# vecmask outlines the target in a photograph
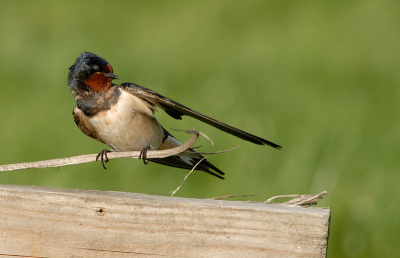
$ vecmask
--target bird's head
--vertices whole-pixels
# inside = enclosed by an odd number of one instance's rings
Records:
[[[89,52],[85,52],[79,55],[75,62],[69,69],[70,71],[68,77],[68,84],[71,90],[85,90],[89,91],[102,92],[106,91],[111,88],[113,79],[121,79],[113,73],[113,69],[111,65],[104,59],[97,55]]]

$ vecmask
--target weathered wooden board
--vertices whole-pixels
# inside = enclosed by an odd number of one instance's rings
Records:
[[[8,185],[0,185],[0,257],[137,257],[148,255],[152,257],[317,257],[325,257],[329,233],[330,209],[293,207],[267,204],[213,200],[205,200],[155,196],[131,193],[91,191]]]

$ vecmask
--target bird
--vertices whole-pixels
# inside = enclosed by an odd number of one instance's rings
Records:
[[[200,170],[222,179],[225,173],[213,165],[200,154],[191,149],[177,155],[164,158],[149,158],[146,163],[146,150],[161,150],[176,147],[183,144],[173,136],[159,123],[154,114],[156,107],[162,109],[170,116],[175,119],[181,120],[184,115],[195,118],[227,133],[258,145],[267,145],[277,149],[281,149],[279,145],[216,120],[187,107],[150,89],[138,85],[134,83],[124,83],[117,85],[111,81],[121,78],[114,74],[112,66],[105,59],[91,52],[84,52],[79,55],[73,65],[69,68],[68,83],[71,94],[76,102],[73,112],[74,121],[79,129],[86,135],[109,146],[112,151],[120,152],[125,151],[141,151],[141,156],[146,165],[148,161],[178,168],[191,169],[197,164],[194,170]],[[97,156],[96,161],[100,156],[104,169],[103,157],[108,161],[106,154],[108,150],[104,149]]]

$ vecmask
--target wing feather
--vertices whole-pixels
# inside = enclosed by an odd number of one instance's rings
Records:
[[[104,142],[90,124],[87,119],[85,115],[81,109],[80,110],[78,106],[75,106],[74,110],[73,108],[73,115],[74,121],[80,130],[86,135],[90,137],[103,143],[105,143]]]
[[[268,145],[275,148],[280,149],[281,146],[259,137],[236,128],[226,124],[193,110],[170,99],[159,94],[154,91],[132,83],[125,83],[120,85],[121,88],[127,92],[143,99],[159,107],[164,110],[167,114],[176,119],[182,119],[182,115],[187,115],[206,123],[219,129],[225,132],[233,135],[247,141],[260,145]]]

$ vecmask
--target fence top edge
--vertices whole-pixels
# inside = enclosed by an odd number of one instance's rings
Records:
[[[35,193],[41,193],[69,195],[79,195],[109,198],[119,198],[140,200],[147,201],[167,202],[172,203],[183,203],[197,205],[208,205],[226,207],[241,209],[251,209],[269,211],[267,210],[285,212],[314,215],[326,216],[330,216],[330,208],[310,207],[298,207],[275,204],[266,204],[253,202],[239,201],[216,200],[208,199],[201,199],[177,197],[161,196],[135,193],[112,191],[85,190],[75,189],[57,188],[37,186],[15,185],[0,184],[0,191],[12,191],[21,192],[23,191]]]

